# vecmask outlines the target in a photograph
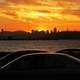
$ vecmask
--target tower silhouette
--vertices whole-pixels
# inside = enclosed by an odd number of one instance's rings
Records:
[[[57,29],[58,28],[54,27],[54,33],[57,33]]]

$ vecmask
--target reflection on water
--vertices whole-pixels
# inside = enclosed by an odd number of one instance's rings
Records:
[[[67,48],[80,48],[80,41],[78,40],[43,40],[45,41],[41,40],[23,40],[17,41],[19,40],[15,40],[13,41],[0,41],[0,51],[16,51],[21,50],[34,49],[38,49],[42,50],[53,51],[53,52],[60,49]]]

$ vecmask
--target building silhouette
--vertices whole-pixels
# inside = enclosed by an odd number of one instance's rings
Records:
[[[32,30],[32,32],[18,31],[11,32],[9,31],[4,31],[4,29],[1,29],[0,36],[0,40],[69,40],[67,39],[71,40],[76,39],[80,39],[80,31],[68,31],[70,30],[66,31],[68,30],[59,32],[55,26],[52,32],[52,29],[51,31],[47,30],[48,31],[42,31]]]
[[[4,29],[1,29],[2,34],[4,31]]]
[[[54,27],[54,33],[57,33],[57,29],[58,28]]]

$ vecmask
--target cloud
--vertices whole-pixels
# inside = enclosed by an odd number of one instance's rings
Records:
[[[8,0],[6,1],[18,4],[27,4],[31,3],[31,4],[36,2],[36,0]]]
[[[16,17],[16,14],[15,13],[5,12],[4,14],[9,16]]]
[[[29,20],[26,18],[35,19],[33,20],[38,19],[40,19],[38,20],[44,21],[43,19],[49,20],[50,21],[54,21],[54,19],[59,20],[64,20],[62,19],[68,20],[70,19],[71,20],[69,17],[67,19],[67,15],[70,16],[74,16],[79,17],[80,15],[80,6],[79,2],[80,2],[79,0],[4,0],[0,2],[0,13],[2,10],[2,14],[3,12],[4,14],[9,16],[12,17],[19,19],[26,20],[26,19]],[[75,19],[72,19],[72,20],[76,19],[76,20],[78,19],[79,21],[79,18],[72,17]]]

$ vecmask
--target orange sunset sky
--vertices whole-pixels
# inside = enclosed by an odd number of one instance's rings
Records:
[[[4,28],[2,29],[9,31],[23,30],[27,31],[36,30],[42,31],[40,30],[53,30],[54,27],[57,27],[59,31],[64,30],[66,30],[68,28],[70,30],[76,30],[80,31],[80,0],[0,0],[0,29]]]

